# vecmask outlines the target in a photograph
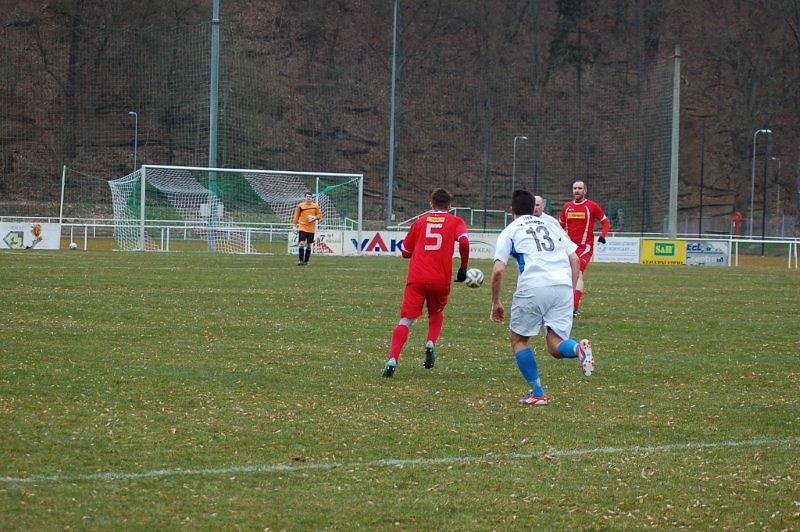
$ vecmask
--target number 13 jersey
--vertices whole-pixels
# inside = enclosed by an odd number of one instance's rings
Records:
[[[449,285],[451,280],[455,242],[464,237],[468,238],[468,234],[464,219],[446,212],[433,210],[424,214],[413,223],[403,241],[402,247],[407,253],[411,253],[411,259],[408,270],[407,283],[436,283]]]
[[[498,237],[495,250],[494,260],[507,263],[510,256],[516,261],[519,271],[516,294],[521,296],[532,295],[530,289],[543,286],[572,285],[572,275],[568,256],[578,248],[568,237],[556,219],[546,214],[538,216],[528,215],[519,216],[506,227]]]

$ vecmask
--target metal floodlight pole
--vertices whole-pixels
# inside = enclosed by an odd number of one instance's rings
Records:
[[[781,164],[781,160],[777,157],[772,156],[770,159],[777,162],[777,170],[775,182],[777,191],[776,192],[776,216],[780,215],[780,190]]]
[[[211,37],[210,80],[209,148],[208,157],[208,167],[217,168],[218,105],[219,69],[220,43],[220,0],[213,0],[212,8]],[[216,172],[210,172],[208,177],[209,201],[209,226],[208,251],[216,251],[216,203]]]
[[[670,236],[674,238],[677,234],[678,183],[679,177],[678,173],[679,169],[679,137],[680,129],[679,125],[680,117],[680,83],[681,51],[680,46],[676,45],[674,49],[673,96],[672,101],[672,122],[669,197],[668,210],[668,232]]]
[[[749,227],[748,232],[751,239],[753,235],[753,220],[754,198],[755,169],[756,149],[756,142],[758,134],[769,134],[773,132],[769,129],[759,129],[754,132],[753,139],[753,149],[752,160],[751,181],[750,200],[749,215]]]
[[[702,237],[703,214],[704,200],[704,166],[705,144],[705,118],[702,122],[701,146],[700,169],[700,202],[699,209],[698,232],[698,238]]]
[[[219,75],[220,37],[220,0],[213,0],[211,28],[211,51],[210,74],[210,106],[208,167],[214,168],[217,167],[218,97]]]
[[[516,166],[516,148],[517,140],[523,140],[527,141],[529,137],[525,136],[515,136],[513,142],[513,147],[512,170],[512,175],[511,192],[512,196],[515,189],[515,185],[516,179],[515,180]]]
[[[138,140],[138,113],[135,111],[129,111],[128,114],[135,116],[135,123],[134,146],[133,171],[135,172],[137,169]]]
[[[393,209],[393,205],[395,142],[395,116],[396,82],[397,29],[398,9],[399,0],[394,0],[393,7],[392,53],[391,64],[391,81],[390,104],[389,141],[388,166],[387,187],[387,226],[392,224]]]

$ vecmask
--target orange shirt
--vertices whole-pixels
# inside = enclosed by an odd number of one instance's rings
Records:
[[[299,230],[304,232],[315,233],[316,231],[317,221],[323,219],[323,214],[316,202],[313,202],[309,204],[304,201],[297,205],[292,220],[292,225],[297,225]]]

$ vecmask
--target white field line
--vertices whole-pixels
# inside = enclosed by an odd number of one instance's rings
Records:
[[[364,468],[454,465],[477,463],[497,463],[526,460],[538,458],[579,457],[593,455],[636,454],[653,454],[706,449],[757,447],[772,446],[788,446],[800,444],[800,437],[792,438],[764,438],[710,442],[694,442],[644,446],[607,447],[561,450],[549,450],[526,453],[493,454],[431,458],[396,459],[384,459],[344,463],[326,462],[312,463],[266,464],[203,469],[184,469],[180,468],[158,469],[136,472],[104,472],[68,475],[35,475],[27,477],[0,477],[0,484],[35,484],[88,481],[122,481],[179,476],[222,476],[235,474],[282,473],[340,469],[345,470]]]

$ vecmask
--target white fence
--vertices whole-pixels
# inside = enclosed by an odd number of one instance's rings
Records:
[[[714,235],[679,234],[675,239],[659,233],[609,233],[609,243],[635,240],[641,242],[653,240],[668,242],[724,242],[727,256],[727,266],[738,266],[742,247],[757,248],[748,254],[758,253],[758,248],[769,245],[786,246],[787,267],[798,268],[798,249],[800,238],[789,238],[769,237],[765,239]],[[325,244],[325,237],[330,242],[340,243],[332,248],[333,252],[325,250],[323,245],[319,252],[336,255],[399,255],[399,243],[405,235],[405,227],[403,230],[349,231],[332,231],[321,229],[318,235],[322,240],[319,244]],[[184,222],[151,220],[146,226],[153,250],[167,252],[172,250],[172,244],[177,241],[200,241],[192,234],[207,227],[194,225]],[[66,218],[61,225],[61,238],[69,237],[68,244],[82,239],[82,248],[88,251],[90,239],[113,239],[115,225],[113,220],[96,218],[88,219]],[[293,244],[293,233],[289,224],[272,223],[232,227],[225,229],[245,235],[245,246],[242,253],[255,253],[255,243],[287,243],[289,252]],[[471,234],[473,242],[472,256],[476,258],[490,258],[497,232],[473,232]],[[41,223],[58,223],[58,217],[0,217],[0,222]],[[633,262],[626,254],[626,260],[601,258],[602,251],[595,256],[599,260],[613,262]],[[139,227],[139,221],[133,220],[130,227]]]

